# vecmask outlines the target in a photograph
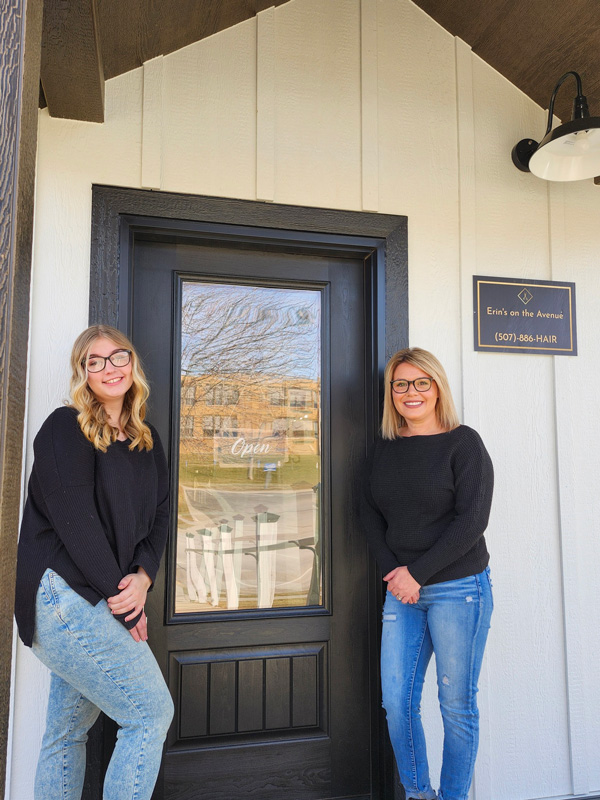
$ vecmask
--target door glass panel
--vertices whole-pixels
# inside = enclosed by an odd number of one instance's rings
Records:
[[[187,280],[182,282],[181,332],[181,382],[178,514],[175,611],[179,614],[207,611],[316,606],[322,603],[321,536],[321,291],[315,290],[220,284]]]

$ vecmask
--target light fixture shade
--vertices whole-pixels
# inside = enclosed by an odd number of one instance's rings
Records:
[[[554,181],[573,181],[600,176],[600,117],[588,117],[575,119],[561,125],[547,133],[529,160],[529,168],[531,173],[542,179]]]

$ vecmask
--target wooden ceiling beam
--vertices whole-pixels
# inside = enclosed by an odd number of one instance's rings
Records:
[[[95,122],[104,122],[104,75],[97,23],[97,0],[44,0],[44,9],[41,66],[41,81],[50,116]]]
[[[160,55],[166,55],[253,17],[259,12],[271,6],[279,6],[290,0],[103,0],[99,5],[98,23],[101,41],[103,45],[104,75],[108,79],[140,66],[146,61]]]

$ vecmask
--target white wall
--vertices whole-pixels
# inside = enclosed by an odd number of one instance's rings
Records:
[[[600,792],[600,691],[597,680],[600,598],[596,566],[600,561],[598,478],[600,471],[600,427],[592,414],[600,389],[600,342],[595,333],[600,312],[600,274],[598,270],[600,189],[590,182],[553,186],[514,169],[509,153],[516,140],[542,132],[545,113],[407,0],[294,0],[287,4],[106,83],[106,123],[99,125],[40,117],[32,312],[28,460],[33,436],[46,415],[65,397],[67,359],[72,341],[87,322],[92,182],[409,216],[410,342],[433,350],[446,365],[465,422],[479,429],[493,457],[498,480],[489,538],[497,606],[481,683],[482,732],[473,793],[477,800],[526,800]],[[472,274],[575,281],[580,355],[576,358],[474,353],[472,335]],[[10,800],[32,799],[32,764],[39,746],[47,685],[45,674],[25,648],[18,647]],[[432,679],[424,703],[433,773],[439,771],[441,731]]]

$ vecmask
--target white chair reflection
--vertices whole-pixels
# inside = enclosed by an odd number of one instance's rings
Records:
[[[190,600],[197,600],[201,603],[208,602],[207,588],[210,595],[210,602],[213,607],[218,607],[222,583],[224,578],[227,605],[227,609],[237,609],[239,605],[239,590],[243,550],[241,541],[243,534],[243,516],[237,515],[233,518],[234,528],[231,527],[225,518],[216,523],[198,506],[195,489],[183,486],[183,492],[191,516],[195,524],[186,528],[186,557],[187,587]],[[202,570],[198,565],[197,555],[202,554]]]
[[[278,541],[278,527],[279,515],[269,512],[266,506],[260,505],[254,508],[256,514],[251,517],[254,524],[254,536],[244,538],[244,515],[238,514],[216,521],[210,518],[198,500],[196,490],[183,486],[184,496],[193,522],[184,528],[186,539],[186,569],[188,599],[218,607],[224,580],[227,609],[239,609],[242,565],[242,558],[250,555],[256,562],[256,608],[273,608],[275,598],[277,559],[277,551],[290,548],[312,551],[314,558],[311,585],[307,599],[307,605],[318,604],[319,586],[319,561],[317,537]],[[220,507],[220,511],[226,513],[226,509]]]

